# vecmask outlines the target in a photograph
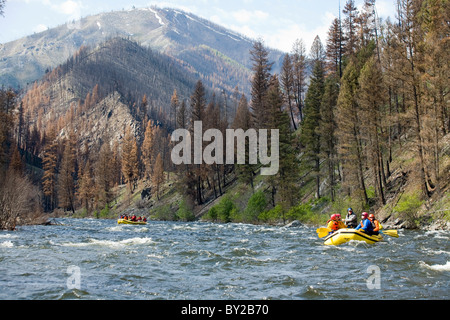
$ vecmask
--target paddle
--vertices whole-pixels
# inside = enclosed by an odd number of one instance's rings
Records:
[[[319,238],[323,238],[327,236],[328,236],[329,232],[331,232],[331,230],[327,228],[325,228],[321,227],[323,228],[319,228],[315,231],[318,233]]]
[[[398,238],[399,237],[398,232],[398,230],[383,230],[379,232],[381,233],[389,236]]]

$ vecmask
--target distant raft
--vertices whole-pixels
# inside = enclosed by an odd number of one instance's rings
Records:
[[[138,225],[146,225],[147,223],[148,222],[140,221],[134,221],[123,219],[118,219],[117,223],[120,224]]]
[[[369,235],[362,232],[358,230],[343,228],[345,229],[340,229],[332,234],[326,237],[324,243],[326,245],[333,245],[337,246],[353,240],[354,241],[363,241],[369,244],[373,244],[383,240],[383,237],[380,235]]]

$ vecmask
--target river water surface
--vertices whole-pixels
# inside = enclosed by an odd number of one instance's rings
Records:
[[[94,299],[123,300],[127,299],[200,300],[262,300],[267,299],[288,300],[354,299],[450,299],[450,231],[413,231],[401,230],[399,239],[385,236],[385,241],[371,245],[359,242],[351,242],[338,247],[324,246],[312,227],[291,228],[232,224],[151,222],[145,226],[117,225],[116,221],[87,219],[60,219],[61,226],[23,226],[14,232],[0,232],[0,299],[22,299],[33,300],[56,299]]]

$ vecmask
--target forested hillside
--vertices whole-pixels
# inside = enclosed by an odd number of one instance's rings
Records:
[[[341,18],[334,21],[324,42],[317,36],[308,56],[302,40],[293,40],[293,51],[285,55],[281,71],[277,74],[269,51],[261,40],[255,41],[248,54],[252,64],[249,94],[238,90],[229,95],[214,94],[214,87],[178,66],[176,62],[127,40],[115,38],[95,47],[82,48],[65,63],[49,72],[24,94],[2,89],[0,100],[1,108],[0,156],[2,181],[19,180],[28,188],[16,184],[0,187],[0,228],[14,228],[16,223],[25,221],[26,213],[60,209],[72,214],[113,216],[137,208],[144,214],[160,219],[193,219],[202,215],[204,219],[226,222],[277,223],[297,219],[305,222],[322,223],[334,212],[344,213],[349,206],[357,212],[368,211],[375,213],[382,221],[407,227],[415,227],[438,220],[449,221],[450,140],[449,97],[449,7],[446,0],[399,0],[396,18],[381,23],[376,16],[375,1],[366,0],[362,10],[358,12],[353,0],[347,0]],[[202,121],[202,134],[209,129],[219,129],[225,137],[225,129],[279,129],[279,172],[272,176],[260,176],[261,164],[191,164],[175,165],[171,160],[171,135],[175,129],[184,128],[194,134],[194,121]],[[191,57],[203,61],[202,52],[212,48],[200,47]],[[209,143],[203,142],[202,151],[209,147]],[[24,189],[41,191],[24,193]],[[26,201],[16,198],[19,193]]]
[[[155,117],[159,119],[169,113],[169,104],[173,91],[177,90],[181,97],[188,97],[195,80],[194,75],[183,70],[179,63],[166,56],[140,46],[132,41],[120,38],[115,38],[100,44],[94,48],[83,47],[64,63],[45,75],[41,81],[35,83],[22,99],[23,107],[31,112],[30,119],[39,119],[39,112],[45,114],[41,128],[45,129],[46,119],[53,118],[52,123],[60,117],[64,117],[68,111],[73,112],[73,108],[79,108],[82,112],[89,109],[106,97],[115,94],[121,96],[121,101],[129,107],[130,111],[136,119],[142,121],[145,115],[144,108],[148,107]],[[142,101],[145,95],[148,106],[143,106]]]

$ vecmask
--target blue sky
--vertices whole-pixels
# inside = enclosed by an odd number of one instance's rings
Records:
[[[89,15],[107,11],[146,7],[154,5],[162,8],[166,7],[179,8],[195,14],[224,26],[254,39],[262,38],[267,46],[290,52],[295,39],[302,39],[309,49],[315,36],[319,35],[325,44],[326,34],[332,21],[339,13],[339,0],[194,0],[165,0],[161,1],[137,0],[7,0],[5,10],[4,17],[0,17],[0,44],[37,32]],[[378,15],[385,20],[388,16],[395,18],[394,0],[376,0]],[[357,5],[361,6],[364,0],[355,0]],[[347,0],[340,0],[342,8]]]

